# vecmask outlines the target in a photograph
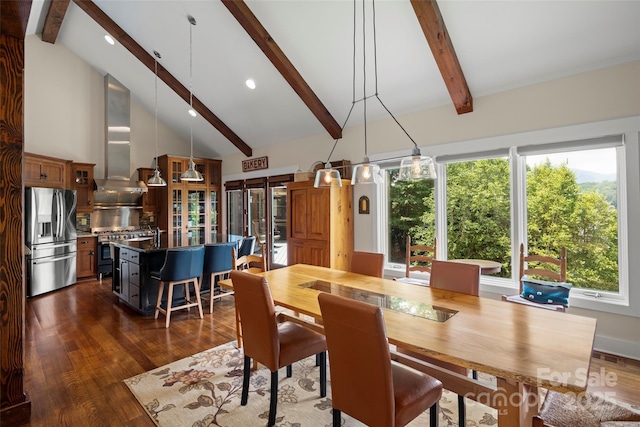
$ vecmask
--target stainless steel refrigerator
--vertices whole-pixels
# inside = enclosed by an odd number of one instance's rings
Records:
[[[25,188],[25,242],[29,252],[27,256],[27,296],[31,297],[68,286],[75,283],[77,279],[76,270],[76,260],[77,238],[75,222],[77,197],[75,190],[66,190],[47,188],[33,188]]]

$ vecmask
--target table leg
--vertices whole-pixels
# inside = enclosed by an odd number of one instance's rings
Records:
[[[511,426],[531,427],[533,416],[537,415],[539,410],[539,396],[537,387],[501,378],[497,378],[497,392],[494,398],[495,407],[498,412],[498,425]]]

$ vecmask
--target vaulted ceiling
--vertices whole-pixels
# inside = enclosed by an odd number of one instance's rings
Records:
[[[362,1],[358,0],[355,8],[352,0],[277,0],[219,1],[63,0],[33,1],[27,33],[39,33],[44,41],[63,44],[101,73],[113,75],[131,90],[133,96],[150,111],[154,111],[154,50],[160,52],[159,66],[158,117],[188,141],[191,117],[187,114],[190,86],[194,93],[193,106],[201,114],[193,121],[194,145],[209,156],[225,156],[239,151],[251,157],[253,148],[325,133],[328,143],[339,136],[353,100],[363,98],[363,75],[366,75],[366,97],[376,92],[375,62],[377,58],[377,92],[395,116],[446,104],[459,114],[473,114],[473,98],[556,78],[640,59],[640,1],[481,1],[379,0],[375,2],[375,26],[376,46],[374,50],[371,1],[365,2],[366,31],[362,30]],[[389,116],[380,105],[369,102],[367,121]],[[190,77],[189,36],[193,30],[193,75]],[[105,43],[103,36],[108,32],[117,40],[113,47]],[[362,112],[349,119],[348,126],[362,123]],[[355,59],[356,91],[353,95],[354,47],[354,20],[356,50]],[[244,84],[249,77],[257,83],[253,91]],[[198,24],[192,27],[186,16],[194,16]],[[363,33],[367,47],[363,55]],[[363,56],[368,70],[363,73]]]

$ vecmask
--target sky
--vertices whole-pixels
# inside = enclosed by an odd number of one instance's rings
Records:
[[[575,170],[575,169],[594,172],[604,174],[608,174],[615,173],[617,168],[616,157],[616,148],[606,148],[584,151],[577,151],[539,155],[527,156],[527,164],[531,166],[546,162],[547,157],[553,165],[558,165],[562,163],[567,163],[570,169]]]

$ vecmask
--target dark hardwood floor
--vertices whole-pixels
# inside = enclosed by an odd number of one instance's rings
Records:
[[[157,320],[139,315],[120,302],[111,292],[111,279],[100,282],[95,280],[82,282],[68,288],[27,300],[26,304],[25,371],[25,388],[31,401],[31,423],[22,425],[44,426],[153,426],[154,424],[122,381],[133,376],[235,339],[235,315],[232,296],[216,301],[213,315],[208,314],[208,304],[203,303],[205,310],[204,320],[199,319],[196,309],[173,312],[170,327],[166,329],[163,314]]]
[[[157,320],[137,314],[118,301],[111,291],[111,279],[100,282],[94,280],[83,282],[68,288],[27,300],[26,305],[25,370],[25,388],[31,401],[31,422],[21,424],[6,419],[0,421],[0,425],[23,426],[148,426],[154,425],[122,381],[133,376],[235,339],[235,319],[233,297],[226,297],[216,302],[214,314],[210,316],[206,303],[204,321],[198,318],[196,309],[179,311],[173,314],[170,329],[165,329],[163,315]],[[616,397],[640,406],[640,366],[629,361],[593,357],[591,372],[615,373],[617,380],[614,387],[596,387],[589,390],[615,393]]]

